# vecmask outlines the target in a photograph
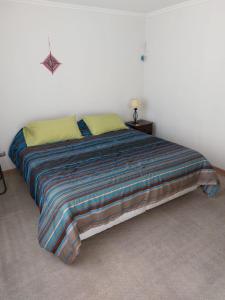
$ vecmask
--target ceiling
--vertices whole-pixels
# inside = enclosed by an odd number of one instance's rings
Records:
[[[153,12],[151,11],[157,10],[177,4],[188,1],[190,0],[53,0],[51,1],[70,4],[81,5],[104,8],[130,11],[144,13]]]

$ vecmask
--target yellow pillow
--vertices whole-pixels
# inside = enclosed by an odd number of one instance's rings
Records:
[[[125,125],[123,121],[121,119],[117,114],[103,114],[101,115],[94,115],[84,116],[83,119],[87,125],[93,135],[98,135],[109,132],[118,130],[127,129],[128,129]]]
[[[82,136],[78,127],[75,116],[67,117],[59,119],[38,121],[29,123],[23,130],[24,135],[27,146],[33,146],[56,142],[61,141],[76,139],[81,139]]]

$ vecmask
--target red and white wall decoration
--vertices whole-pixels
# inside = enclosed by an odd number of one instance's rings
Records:
[[[46,58],[41,64],[43,64],[52,74],[53,75],[56,70],[61,64],[52,54],[51,51],[51,46],[50,39],[48,39],[49,46],[49,50],[50,52],[48,56]]]

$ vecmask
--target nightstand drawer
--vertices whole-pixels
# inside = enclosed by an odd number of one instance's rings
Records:
[[[138,126],[134,129],[141,131],[145,133],[150,134],[152,135],[153,133],[153,128],[152,124],[150,125],[148,125],[144,127],[138,128]]]
[[[137,124],[136,124],[133,122],[126,122],[126,125],[129,127],[142,132],[152,135],[153,133],[153,122],[148,121],[144,120],[139,120]]]

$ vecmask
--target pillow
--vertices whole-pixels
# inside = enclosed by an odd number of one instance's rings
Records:
[[[117,114],[104,114],[100,115],[94,115],[84,116],[83,119],[87,125],[93,135],[97,135],[113,131],[125,129],[129,129],[125,126],[124,122],[121,119]]]
[[[81,139],[82,136],[78,127],[75,116],[67,117],[59,119],[38,121],[29,123],[23,130],[24,135],[27,146],[33,146],[56,142],[61,141],[76,139]]]
[[[81,133],[84,137],[92,136],[92,135],[88,127],[84,121],[85,120],[81,120],[78,122],[77,123]]]

